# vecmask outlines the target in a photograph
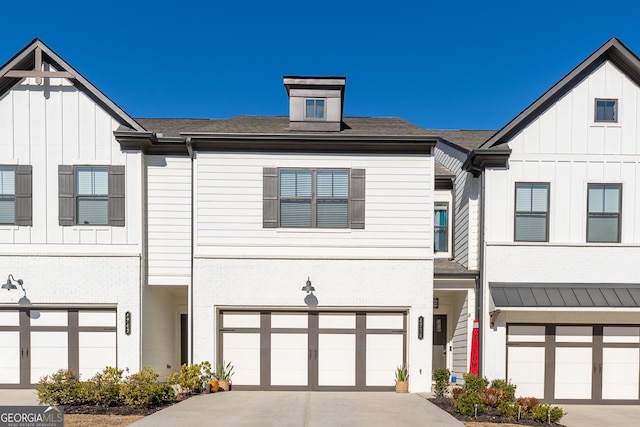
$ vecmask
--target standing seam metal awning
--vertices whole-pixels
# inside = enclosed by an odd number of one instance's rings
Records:
[[[640,284],[595,284],[573,283],[489,283],[490,292],[496,308],[519,307],[623,307],[640,308]]]

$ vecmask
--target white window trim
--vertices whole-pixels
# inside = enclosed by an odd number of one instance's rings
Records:
[[[304,116],[303,116],[305,121],[326,121],[327,119],[327,99],[325,98],[314,98],[306,97],[308,98],[304,98]],[[309,117],[307,115],[307,101],[323,101],[324,104],[323,109],[323,117],[321,118]]]
[[[432,211],[433,211],[432,230],[432,242],[435,238],[435,205],[441,203],[447,203],[447,220],[448,222],[447,251],[435,251],[435,247],[433,250],[433,254],[434,258],[443,259],[448,259],[452,258],[453,250],[453,234],[454,222],[453,213],[454,209],[453,204],[453,196],[451,190],[436,190],[434,193],[434,201]]]

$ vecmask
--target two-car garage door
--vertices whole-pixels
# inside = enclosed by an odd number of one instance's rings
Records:
[[[234,387],[248,389],[275,390],[390,390],[393,384],[394,369],[406,360],[406,312],[345,312],[301,311],[251,311],[225,310],[218,313],[218,344],[219,358],[233,363],[237,372],[233,377]]]
[[[523,396],[533,396],[554,402],[577,403],[637,403],[640,398],[640,326],[634,325],[508,325],[507,334],[507,377],[517,385],[517,394]]]

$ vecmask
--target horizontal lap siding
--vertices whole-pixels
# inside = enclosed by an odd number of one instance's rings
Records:
[[[148,269],[148,283],[152,285],[185,285],[189,283],[191,259],[191,162],[189,158],[181,157],[147,156],[147,171]]]
[[[416,256],[427,257],[430,252],[432,235],[432,218],[433,159],[427,156],[355,156],[263,154],[206,154],[200,153],[197,162],[197,239],[199,251],[206,254],[231,255],[241,252],[246,254],[246,248],[257,248],[254,253],[268,255],[268,250],[259,248],[270,247],[291,247],[291,255],[299,254],[295,247],[305,247],[307,255],[313,256],[313,248],[323,249],[334,248],[336,256],[340,256],[339,248],[414,248]],[[263,167],[366,169],[366,214],[364,230],[276,229],[264,229],[262,225],[262,192]]]

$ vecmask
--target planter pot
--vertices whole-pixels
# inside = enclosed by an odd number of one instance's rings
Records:
[[[218,385],[220,390],[229,391],[230,391],[230,381],[228,380],[218,380]]]
[[[219,386],[219,381],[214,379],[209,382],[211,392],[214,393],[218,392]]]
[[[398,393],[408,393],[408,381],[396,381],[395,390]]]

